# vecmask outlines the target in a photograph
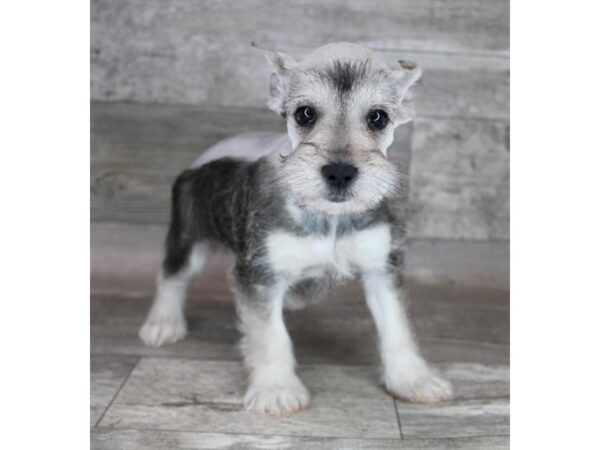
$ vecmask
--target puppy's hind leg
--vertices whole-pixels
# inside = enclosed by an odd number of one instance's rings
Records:
[[[194,172],[187,171],[180,175],[173,185],[172,196],[171,222],[166,241],[166,252],[162,270],[158,277],[155,299],[147,318],[139,333],[142,340],[149,346],[158,346],[168,343],[173,343],[183,338],[187,333],[187,328],[184,316],[184,309],[188,285],[192,277],[204,267],[209,255],[209,244],[200,233],[198,207],[195,203],[194,188]]]
[[[187,334],[187,327],[184,312],[188,286],[193,276],[200,272],[205,265],[210,253],[208,243],[200,242],[191,247],[175,250],[168,246],[165,262],[163,268],[158,276],[156,293],[152,306],[144,323],[140,330],[139,335],[146,345],[156,347],[170,343],[174,343],[184,338]],[[181,253],[173,255],[173,251]]]

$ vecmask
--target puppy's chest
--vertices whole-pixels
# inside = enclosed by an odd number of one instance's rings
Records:
[[[351,232],[337,237],[335,229],[325,235],[315,235],[299,236],[283,231],[274,231],[267,239],[267,259],[271,270],[291,280],[313,277],[317,277],[329,274],[338,277],[351,277],[361,272],[375,270],[385,270],[391,246],[391,234],[389,224],[380,224],[364,230]]]

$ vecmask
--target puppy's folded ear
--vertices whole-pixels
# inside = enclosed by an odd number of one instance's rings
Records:
[[[286,53],[274,50],[267,49],[258,47],[253,41],[252,46],[261,52],[265,57],[271,66],[272,72],[270,79],[270,97],[267,103],[268,107],[279,115],[285,115],[284,103],[286,94],[287,84],[289,80],[290,71],[297,65],[297,61],[290,55]]]
[[[419,80],[422,74],[421,68],[414,63],[409,61],[400,60],[398,68],[394,69],[394,75],[397,88],[397,92],[400,99],[396,116],[395,125],[398,125],[410,122],[415,118],[416,114],[409,89],[411,86]]]

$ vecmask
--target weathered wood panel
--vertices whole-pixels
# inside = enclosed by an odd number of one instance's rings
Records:
[[[454,384],[454,398],[449,402],[430,405],[418,405],[396,400],[396,406],[402,429],[402,435],[405,439],[422,438],[509,435],[509,370],[507,366],[487,366],[479,364],[446,364],[437,368]]]
[[[253,109],[249,110],[238,109],[226,111],[183,107],[121,104],[103,104],[93,103],[91,114],[92,121],[91,130],[91,214],[92,220],[111,220],[142,223],[167,223],[170,205],[170,188],[176,176],[188,167],[195,158],[214,143],[236,133],[265,130],[283,130],[282,125],[274,114],[264,110]]]
[[[328,438],[304,436],[281,436],[269,434],[236,434],[149,430],[136,430],[100,428],[92,429],[91,446],[92,450],[136,450],[177,449],[185,450],[200,449],[221,450],[242,449],[246,450],[263,449],[298,449],[307,450],[330,449],[388,449],[407,448],[424,448],[420,447],[405,447],[399,439],[356,439]]]
[[[454,384],[454,398],[449,402],[431,405],[418,405],[396,400],[396,406],[402,429],[402,435],[405,439],[422,438],[509,435],[509,406],[510,386],[508,366],[493,366],[478,364],[445,364],[437,367],[440,372]]]
[[[510,231],[509,126],[505,121],[439,120],[417,118],[414,124],[410,173],[409,220],[410,236],[420,238],[508,239]]]
[[[420,284],[429,285],[436,285],[454,284],[476,287],[484,287],[508,290],[510,285],[510,243],[506,241],[476,241],[432,239],[414,239],[409,242],[407,269],[407,275]]]
[[[241,363],[204,361],[149,359],[143,358],[139,363],[103,418],[100,425],[104,427],[148,429],[166,429],[199,432],[277,434],[282,435],[357,438],[396,438],[400,436],[392,398],[385,394],[378,386],[376,371],[361,367],[305,366],[299,368],[299,374],[312,394],[312,407],[291,417],[277,420],[258,414],[247,412],[242,404],[246,375]]]
[[[471,400],[446,404],[432,405],[412,405],[400,402],[396,402],[403,435],[406,439],[423,438],[502,435],[508,435],[510,430],[509,405],[509,399],[496,399]]]
[[[135,356],[120,356],[92,355],[90,361],[90,384],[91,388],[90,397],[90,421],[92,426],[96,424],[110,403],[113,399],[131,371],[139,358]]]
[[[469,450],[496,450],[509,448],[509,436],[406,440],[394,439],[355,439],[266,435],[252,434],[232,434],[150,430],[130,430],[97,428],[92,430],[91,448],[95,450],[139,450],[180,449],[184,450],[201,449],[221,450],[242,449],[252,450],[259,449],[291,449],[314,450],[347,449],[393,449],[448,450],[452,449]]]
[[[245,372],[240,363],[147,358],[142,358],[99,424],[103,427],[126,429],[166,429],[178,431],[266,434],[298,436],[353,438],[399,438],[401,433],[397,426],[393,400],[379,387],[376,369],[355,366],[299,365],[299,375],[312,393],[312,404],[308,410],[289,418],[277,420],[247,412],[243,409],[242,400],[245,387]],[[499,435],[508,435],[508,404],[509,384],[507,367],[475,364],[450,364],[438,368],[455,383],[456,398],[450,402],[434,405],[414,405],[399,401],[395,402],[402,428],[402,437],[406,439]]]
[[[283,49],[299,57],[312,49],[328,42],[349,41],[364,44],[377,51],[392,64],[399,59],[414,59],[424,67],[427,81],[422,85],[420,114],[449,115],[480,115],[492,118],[506,118],[508,114],[508,76],[509,16],[508,1],[502,0],[385,0],[285,1],[268,0],[254,1],[172,1],[167,3],[157,0],[93,0],[91,15],[91,38],[92,98],[104,100],[131,100],[143,102],[204,104],[254,107],[264,104],[268,83],[268,72],[262,57],[249,46],[252,41]]]
[[[453,386],[453,403],[474,400],[491,400],[501,398],[508,399],[510,396],[510,373],[508,365],[490,365],[475,363],[448,363],[444,364],[437,364],[436,368],[441,374],[452,382]],[[407,402],[398,402],[403,406]]]

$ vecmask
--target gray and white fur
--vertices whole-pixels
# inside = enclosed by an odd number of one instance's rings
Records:
[[[420,77],[420,68],[404,60],[392,69],[368,49],[354,44],[338,43],[320,47],[299,62],[286,53],[261,49],[272,68],[268,106],[286,120],[288,134],[256,133],[237,136],[213,146],[175,180],[172,192],[172,216],[166,244],[166,252],[154,302],[139,335],[147,345],[157,346],[175,342],[186,336],[186,323],[183,312],[188,281],[203,268],[211,252],[224,248],[236,254],[233,280],[242,337],[241,348],[250,379],[244,401],[247,409],[284,417],[307,407],[310,394],[296,374],[293,347],[283,319],[283,306],[294,308],[323,297],[333,282],[358,277],[362,282],[367,303],[378,329],[383,383],[392,395],[414,402],[434,402],[451,398],[451,385],[432,371],[419,353],[407,316],[402,281],[404,230],[401,217],[395,217],[388,204],[401,188],[399,173],[385,155],[393,139],[394,128],[413,119],[415,114],[408,90]]]

